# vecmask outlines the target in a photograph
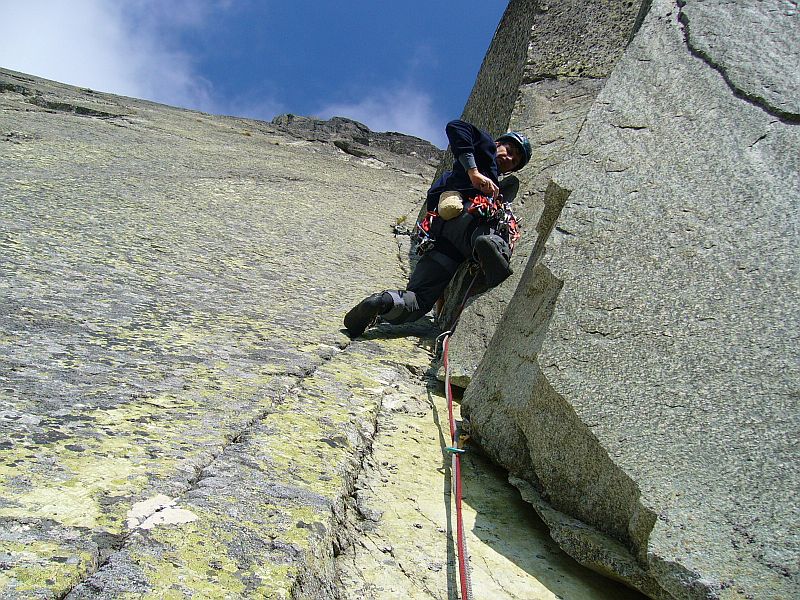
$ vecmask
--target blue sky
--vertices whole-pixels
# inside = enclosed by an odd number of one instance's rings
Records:
[[[248,0],[3,0],[0,4],[0,23],[4,24],[0,44],[0,66],[80,86],[211,112],[268,120],[283,112],[322,117],[347,116],[363,122],[376,131],[400,131],[428,139],[442,147],[446,144],[442,129],[449,119],[460,116],[489,43],[506,6],[506,0],[417,1],[391,2],[349,0],[345,2]]]

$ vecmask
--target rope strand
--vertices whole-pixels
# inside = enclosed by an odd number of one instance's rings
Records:
[[[462,506],[462,482],[460,457],[464,450],[458,446],[459,442],[454,414],[452,388],[450,382],[449,347],[450,338],[477,278],[477,275],[472,281],[454,317],[452,327],[442,335],[443,341],[443,362],[445,370],[445,393],[448,405],[448,411],[451,445],[447,450],[452,456],[451,470],[453,474],[453,483],[456,508],[456,541],[459,563],[459,572],[461,595],[461,600],[470,600],[472,596],[472,591],[469,561],[464,533]]]

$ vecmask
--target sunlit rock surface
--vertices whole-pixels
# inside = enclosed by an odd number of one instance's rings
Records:
[[[523,234],[514,251],[512,266],[515,272],[503,285],[470,301],[452,340],[452,379],[457,386],[466,387],[477,367],[526,265],[531,260],[538,260],[557,220],[560,206],[545,206],[544,195],[555,170],[570,153],[591,107],[624,50],[637,22],[641,7],[638,3],[625,0],[541,3],[536,0],[516,0],[510,3],[493,40],[464,111],[464,117],[498,135],[510,129],[521,131],[528,136],[533,149],[530,165],[507,178],[519,180],[518,193],[511,195],[505,193],[505,199],[513,201],[514,210],[521,220]],[[463,282],[457,278],[445,305],[443,321],[450,321],[459,308],[471,276]]]
[[[393,225],[414,218],[431,178],[438,150],[415,137],[369,132],[349,119],[269,123],[208,115],[67,86],[0,70],[0,572],[1,598],[308,598],[451,598],[456,585],[449,515],[449,480],[440,428],[441,400],[429,373],[436,330],[429,321],[393,332],[383,327],[352,343],[341,331],[341,318],[351,304],[374,290],[402,285],[407,276],[408,238],[393,236]],[[514,598],[634,598],[633,592],[578,565],[557,548],[534,513],[495,468],[477,458],[467,461],[468,524],[477,597]],[[394,497],[392,512],[382,509],[386,493]]]
[[[349,357],[340,318],[353,299],[405,278],[391,225],[417,207],[434,172],[424,159],[406,171],[393,165],[388,150],[364,160],[346,153],[331,143],[302,141],[267,123],[207,115],[65,86],[16,73],[0,71],[0,424],[2,428],[0,463],[0,595],[7,597],[120,597],[121,593],[202,596],[225,590],[232,595],[327,597],[334,583],[331,568],[337,515],[371,434],[382,393]],[[365,360],[391,361],[388,347]]]
[[[596,89],[577,121],[560,118],[574,97],[564,92],[582,85],[571,69],[521,87],[510,125],[531,133],[540,157],[552,146],[562,147],[546,176],[554,181],[547,191],[523,179],[519,194],[546,207],[564,206],[540,260],[528,260],[515,289],[496,293],[506,307],[501,318],[486,319],[488,296],[473,302],[459,328],[471,321],[490,344],[464,396],[475,436],[494,459],[512,471],[512,479],[550,527],[552,535],[567,552],[598,571],[615,573],[654,598],[792,598],[800,596],[800,520],[798,516],[800,411],[798,405],[799,274],[800,116],[797,111],[800,20],[795,2],[652,1],[633,23],[633,36],[604,82],[593,80]],[[531,33],[531,53],[543,29],[536,15]],[[538,246],[549,220],[535,219]],[[561,100],[553,113],[542,112],[548,97]],[[610,10],[616,3],[585,3]]]
[[[434,171],[438,150],[414,138],[372,132],[348,119],[319,120],[286,114],[269,123],[189,112],[0,71],[0,593],[7,598],[231,597],[304,598],[453,598],[457,585],[451,537],[442,401],[429,372],[435,330],[428,321],[399,331],[383,326],[352,343],[340,330],[342,313],[369,292],[402,285],[408,273],[408,238],[392,236],[392,226],[413,221]],[[498,30],[463,116],[490,131],[523,130],[534,142],[534,159],[519,178],[515,201],[526,233],[514,257],[515,277],[467,306],[451,348],[475,442],[511,473],[509,479],[544,521],[553,540],[488,463],[470,455],[465,461],[468,529],[476,598],[635,598],[565,558],[553,541],[582,564],[658,598],[795,598],[798,594],[798,312],[798,12],[794,2],[698,0],[544,2],[512,0]],[[454,315],[468,280],[464,276],[452,287],[442,318]]]
[[[423,386],[407,379],[394,395],[385,399],[378,422],[378,431],[372,451],[355,486],[352,503],[347,507],[357,518],[347,519],[360,533],[338,558],[342,599],[371,600],[402,598],[450,600],[460,588],[455,537],[455,507],[452,493],[451,455],[443,451],[450,443],[447,402],[440,387]],[[644,597],[635,591],[586,569],[562,551],[550,536],[546,527],[507,479],[506,473],[492,466],[488,459],[467,443],[467,453],[462,456],[464,529],[473,597],[502,600],[640,600]],[[454,414],[459,418],[457,403]]]

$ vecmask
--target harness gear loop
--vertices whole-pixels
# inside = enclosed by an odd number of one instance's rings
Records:
[[[498,234],[507,242],[511,251],[513,251],[514,246],[521,236],[521,232],[519,226],[520,221],[514,213],[510,202],[505,202],[502,195],[498,195],[496,199],[485,196],[479,195],[472,199],[472,203],[467,212],[485,219],[487,223],[493,226]]]
[[[416,239],[417,243],[415,252],[419,255],[422,255],[433,248],[435,243],[435,238],[433,230],[436,219],[440,219],[439,213],[435,210],[428,210],[424,218],[416,223]]]

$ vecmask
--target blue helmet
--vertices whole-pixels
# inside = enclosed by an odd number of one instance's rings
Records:
[[[516,171],[522,168],[530,161],[532,153],[531,145],[527,137],[523,133],[512,131],[501,135],[494,141],[499,142],[511,142],[517,146],[520,150],[522,155],[522,161],[514,170]]]

